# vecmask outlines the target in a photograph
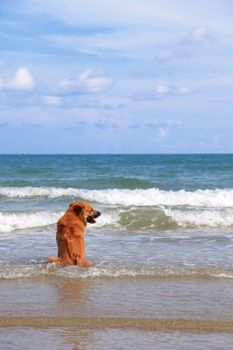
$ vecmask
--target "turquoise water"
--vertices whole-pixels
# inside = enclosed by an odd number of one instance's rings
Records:
[[[43,186],[68,188],[67,187],[94,189],[118,188],[123,189],[146,189],[154,187],[163,190],[177,190],[184,189],[188,191],[193,191],[200,189],[233,188],[233,155],[9,155],[0,155],[0,180],[1,186]]]

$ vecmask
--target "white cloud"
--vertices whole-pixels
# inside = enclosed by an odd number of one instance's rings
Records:
[[[186,36],[185,35],[181,41],[181,43],[180,50],[182,47],[190,50],[191,48],[192,50],[195,45],[199,45],[206,42],[211,40],[212,38],[213,40],[213,36],[209,29],[208,30],[207,26],[197,26],[199,27],[195,27],[190,31],[188,32]],[[178,50],[179,52],[179,47]]]
[[[122,28],[112,31],[113,30],[91,32],[87,34],[71,35],[48,35],[41,37],[45,40],[49,41],[49,43],[58,47],[69,48],[75,51],[83,54],[103,56],[115,59],[118,57],[131,58],[147,58],[152,59],[154,52],[154,47],[158,44],[160,37],[154,34],[156,27],[154,28],[145,29],[137,28],[127,28],[123,30]],[[167,42],[173,41],[175,37],[174,32],[165,31],[163,34],[163,41],[166,37]],[[161,54],[165,56],[165,53]]]
[[[87,101],[87,106],[90,108],[98,108],[109,109],[113,109],[122,108],[127,106],[129,102],[127,99],[121,98],[102,98],[98,99],[94,98],[95,99],[91,98]]]
[[[3,79],[1,77],[0,79],[0,90],[5,88],[5,84]]]
[[[209,30],[204,26],[199,26],[194,28],[191,32],[187,30],[187,35],[182,37],[179,41],[178,37],[174,40],[167,43],[167,49],[162,49],[157,51],[154,56],[156,61],[162,62],[166,62],[175,59],[186,59],[193,55],[193,51],[194,45],[200,44],[206,41],[211,39],[212,37]],[[170,49],[168,48],[170,44]]]
[[[61,97],[59,96],[51,95],[47,95],[42,97],[42,100],[45,105],[56,106],[60,106],[61,104]]]
[[[168,128],[161,128],[159,129],[158,138],[161,139],[166,139],[169,135],[170,132]]]
[[[158,51],[155,55],[155,59],[159,61],[164,62],[168,61],[174,58],[175,55],[173,51],[169,50],[160,50],[162,51]]]
[[[177,86],[176,89],[176,93],[180,95],[188,95],[192,93],[193,91],[191,88],[185,85],[179,85],[181,86]]]
[[[10,89],[17,90],[31,90],[34,86],[35,85],[34,80],[27,68],[21,67],[23,68],[19,68],[13,78],[9,80],[6,84],[6,87]]]
[[[196,2],[175,0],[120,0],[116,1],[102,0],[74,0],[21,0],[19,6],[16,2],[14,5],[20,7],[21,11],[35,15],[45,15],[68,24],[76,26],[96,27],[101,26],[101,28],[106,27],[118,26],[122,27],[133,26],[137,27],[141,25],[148,26],[153,26],[154,23],[161,21],[167,22],[173,25],[174,23],[179,24],[183,27],[186,26],[194,26],[201,23],[214,24],[219,27],[227,28],[230,33],[229,26],[231,18],[230,11],[226,11],[226,2],[231,0],[208,0],[210,1],[196,0]],[[224,22],[227,16],[229,23]]]
[[[139,23],[143,23],[147,24],[160,19],[171,21],[178,21],[182,20],[187,22],[191,19],[181,15],[177,4],[172,5],[170,0],[158,0],[155,2],[152,0],[120,0],[116,1],[100,0],[85,0],[85,4],[80,0],[32,0],[24,2],[23,10],[30,13],[41,13],[49,15],[66,23],[73,25],[95,25],[119,25],[123,26],[132,25],[136,25]]]
[[[181,85],[177,84],[178,85],[166,84],[157,84],[154,89],[154,93],[152,97],[152,100],[154,95],[154,99],[159,99],[170,96],[179,95],[183,96],[191,94],[193,91],[190,87],[185,85]]]
[[[177,85],[169,84],[158,84],[154,86],[154,87],[150,92],[141,94],[136,97],[137,100],[159,100],[167,97],[174,96],[187,96],[193,93],[193,89],[186,85],[182,85],[178,84]]]
[[[182,128],[183,126],[183,125],[182,121],[178,119],[179,120],[168,119],[163,122],[156,120],[151,121],[148,125],[149,127],[158,128],[160,130],[178,129]]]
[[[11,79],[5,79],[7,80],[0,79],[0,89],[19,90],[31,90],[35,85],[34,79],[28,69],[24,67],[22,67],[18,69],[15,74]]]
[[[126,118],[122,116],[116,115],[108,115],[106,116],[100,115],[93,124],[94,127],[98,129],[130,129],[135,128],[138,126],[137,123],[133,122]]]
[[[219,135],[215,135],[217,136],[214,136],[212,140],[213,140],[213,146],[219,147],[220,145],[221,147],[221,136]]]
[[[166,95],[170,93],[171,91],[171,86],[163,84],[159,84],[155,86],[155,93],[158,95]]]
[[[200,26],[200,27],[195,28],[191,33],[191,37],[190,35],[192,41],[196,43],[199,43],[206,39],[208,36],[208,29],[205,27]]]
[[[104,90],[113,84],[113,80],[111,78],[107,77],[102,73],[104,72],[89,69],[83,72],[76,78],[72,79],[68,79],[60,81],[59,84],[58,88],[59,92],[67,94],[79,94],[94,93],[98,93]]]

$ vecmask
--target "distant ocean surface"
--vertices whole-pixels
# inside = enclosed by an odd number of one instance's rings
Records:
[[[159,276],[196,276],[220,278],[233,278],[233,155],[0,155],[0,279],[28,278],[48,274],[58,275],[63,274],[67,277],[96,277]],[[103,213],[95,225],[89,225],[86,237],[87,257],[94,262],[94,268],[87,270],[69,268],[61,270],[46,263],[47,256],[56,254],[55,229],[56,222],[66,209],[69,203],[78,200],[87,201]]]

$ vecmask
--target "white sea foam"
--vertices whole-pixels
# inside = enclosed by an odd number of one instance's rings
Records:
[[[4,213],[0,212],[0,232],[2,233],[6,233],[18,230],[33,228],[51,225],[55,223],[61,215],[63,213],[51,212],[47,212],[25,213]]]
[[[95,227],[100,228],[106,226],[112,226],[117,227],[119,226],[120,216],[121,210],[112,210],[107,212],[102,213],[100,217],[99,217],[94,225],[91,225],[88,227],[95,228]]]
[[[164,209],[165,214],[173,220],[178,226],[187,227],[199,227],[203,226],[212,228],[219,227],[229,227],[233,226],[233,209],[227,208],[223,210],[205,209],[207,210],[188,210],[190,211],[184,210]]]
[[[37,196],[40,197],[57,198],[67,196],[108,205],[131,206],[161,206],[159,205],[176,206],[211,207],[224,208],[233,206],[233,189],[198,190],[194,191],[194,192],[182,190],[176,191],[166,191],[155,188],[147,189],[136,189],[132,190],[126,189],[87,190],[83,189],[68,188],[38,187],[0,187],[0,196],[15,198],[32,198]]]
[[[137,278],[139,277],[144,278],[148,277],[159,278],[170,278],[174,279],[179,278],[199,278],[203,279],[208,278],[222,278],[233,279],[233,271],[215,268],[196,268],[191,269],[182,267],[178,268],[163,267],[137,266],[123,266],[116,264],[98,264],[88,269],[79,268],[76,266],[71,266],[63,267],[59,264],[55,263],[49,264],[45,262],[21,264],[9,263],[2,265],[0,263],[0,279],[12,280],[13,279],[23,279],[38,278],[46,276],[50,277],[52,276],[60,278],[76,279],[99,278]]]
[[[79,190],[71,188],[67,188],[45,187],[32,187],[29,186],[25,187],[0,187],[0,196],[2,196],[10,198],[27,198],[40,197],[57,198],[67,196],[78,196],[79,194]]]
[[[206,227],[213,228],[228,228],[233,227],[233,208],[225,208],[220,210],[214,209],[197,209],[193,208],[188,210],[185,209],[161,208],[161,216],[156,208],[155,212],[153,208],[147,213],[144,208],[135,210],[135,208],[125,210],[121,208],[122,209],[114,209],[103,212],[94,225],[88,225],[88,230],[107,229],[121,230],[123,229],[133,231],[148,231],[168,230],[175,229],[179,227],[192,228]],[[47,227],[45,226],[55,225],[57,221],[63,214],[63,212],[37,212],[33,213],[29,212],[17,213],[4,213],[0,212],[0,233],[8,233],[19,230],[26,230]]]
[[[177,191],[165,191],[153,188],[145,190],[139,189],[132,190],[122,189],[88,190],[68,188],[30,187],[0,187],[0,196],[15,198],[32,198],[36,196],[54,198],[58,198],[62,196],[70,196],[74,200],[86,200],[92,202],[97,202],[106,207],[102,209],[102,214],[95,225],[89,225],[90,228],[115,227],[129,227],[134,230],[158,230],[175,229],[176,225],[182,227],[233,227],[233,190],[228,189],[202,190],[191,192],[183,190]],[[17,212],[13,213],[5,212],[0,212],[0,232],[12,232],[12,231],[53,225],[63,213],[46,211],[42,212]]]
[[[233,190],[222,190],[218,189],[214,190],[198,190],[194,192],[184,191],[186,190],[172,191],[165,191],[153,188],[145,190],[137,189],[134,190],[120,189],[85,191],[86,192],[79,191],[80,195],[84,196],[88,200],[112,205],[133,206],[158,206],[162,205],[173,206],[182,206],[205,207],[233,207]]]
[[[43,227],[55,224],[58,220],[64,213],[62,212],[38,212],[32,213],[28,212],[18,213],[6,213],[0,212],[0,233],[8,233],[17,230],[31,229],[39,227]],[[119,217],[119,211],[112,211],[108,212],[102,214],[98,219],[95,225],[89,225],[89,229],[96,228],[100,228],[106,226],[114,226],[118,225]]]

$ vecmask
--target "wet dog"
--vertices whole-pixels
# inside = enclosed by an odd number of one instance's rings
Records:
[[[64,264],[73,265],[77,265],[81,267],[89,267],[93,264],[85,258],[85,247],[84,240],[85,230],[88,223],[94,224],[96,220],[101,214],[99,211],[93,209],[91,205],[85,202],[79,201],[70,204],[67,210],[63,216],[58,220],[57,225],[57,231],[56,238],[58,250],[58,257],[49,257],[48,260],[50,262],[60,262]]]

